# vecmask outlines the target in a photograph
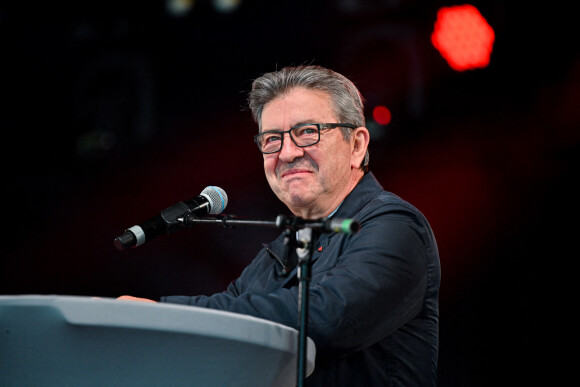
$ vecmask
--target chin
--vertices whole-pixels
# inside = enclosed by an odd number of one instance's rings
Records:
[[[287,196],[288,200],[287,205],[293,207],[301,207],[299,208],[307,207],[313,202],[313,198],[309,195],[304,193],[291,193]]]
[[[295,181],[288,185],[283,189],[278,185],[275,190],[273,190],[276,195],[285,205],[291,209],[308,207],[316,200],[317,196],[312,190],[308,183]]]

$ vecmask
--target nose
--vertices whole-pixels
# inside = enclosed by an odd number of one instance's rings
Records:
[[[300,157],[304,156],[304,149],[297,146],[291,138],[289,133],[285,133],[284,136],[282,147],[279,154],[279,159],[286,162],[291,162]]]

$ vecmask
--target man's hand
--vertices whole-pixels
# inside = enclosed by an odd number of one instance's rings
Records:
[[[119,297],[118,296],[117,300],[122,300],[137,301],[142,302],[157,303],[157,301],[145,298],[141,298],[127,295],[123,295]]]

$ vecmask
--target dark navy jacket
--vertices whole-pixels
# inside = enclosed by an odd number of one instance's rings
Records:
[[[308,335],[316,344],[316,357],[315,370],[306,380],[306,385],[317,386],[430,386],[436,384],[438,344],[438,299],[440,279],[440,265],[437,247],[432,231],[425,218],[417,209],[394,194],[384,191],[371,172],[367,173],[356,187],[345,199],[334,216],[338,218],[355,218],[362,226],[357,234],[323,233],[319,238],[319,247],[314,253],[309,298]],[[251,315],[298,328],[298,282],[295,270],[286,277],[278,276],[280,265],[275,257],[283,257],[283,238],[281,236],[262,250],[225,292],[209,296],[177,296],[163,297],[160,301],[206,307]]]

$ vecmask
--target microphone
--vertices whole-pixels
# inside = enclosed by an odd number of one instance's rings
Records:
[[[114,244],[117,249],[122,251],[132,247],[136,247],[142,245],[147,241],[164,234],[170,234],[185,227],[182,220],[186,216],[193,216],[198,217],[210,214],[214,215],[219,214],[224,210],[228,202],[228,197],[224,190],[219,187],[213,186],[208,186],[196,197],[184,202],[180,202],[164,210],[158,215],[138,225],[132,226],[114,240]]]

